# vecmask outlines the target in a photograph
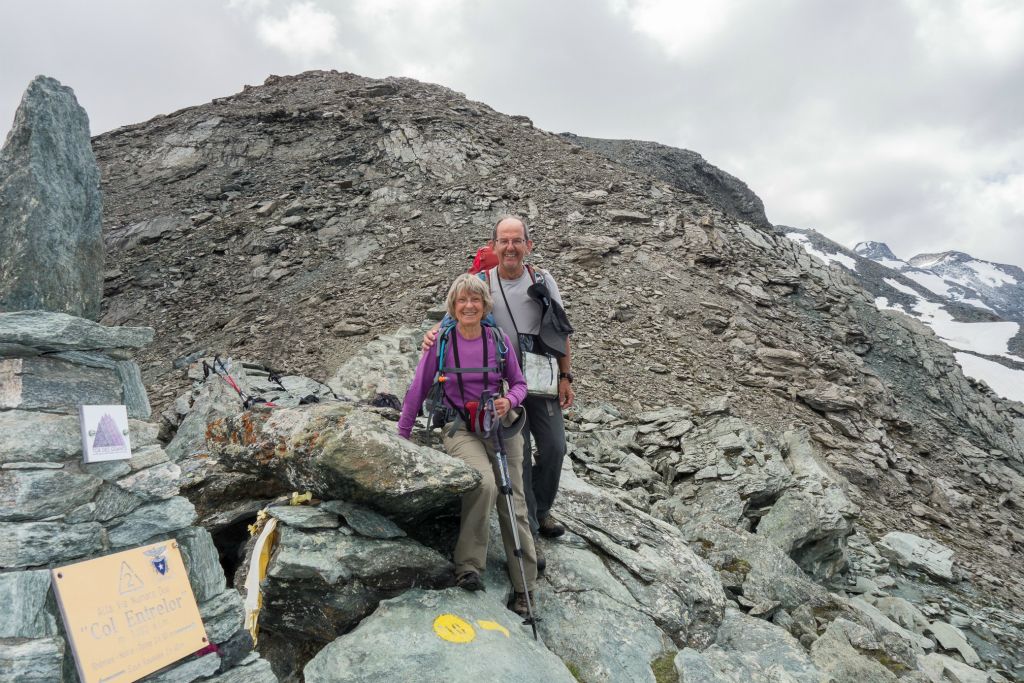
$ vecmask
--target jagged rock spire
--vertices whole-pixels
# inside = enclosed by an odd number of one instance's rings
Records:
[[[103,286],[103,247],[101,231],[101,210],[100,175],[91,146],[87,113],[78,103],[73,91],[52,78],[38,75],[30,84],[15,115],[13,126],[0,153],[0,312],[39,309],[98,319]]]

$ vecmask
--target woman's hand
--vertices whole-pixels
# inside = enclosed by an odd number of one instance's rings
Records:
[[[504,417],[508,413],[511,408],[511,403],[509,399],[505,398],[498,398],[494,400],[495,412],[499,418]]]

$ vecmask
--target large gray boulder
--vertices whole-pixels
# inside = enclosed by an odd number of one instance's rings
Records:
[[[40,309],[68,313],[96,320],[99,316],[103,285],[104,256],[101,229],[100,175],[91,146],[88,118],[71,89],[51,78],[39,76],[31,82],[15,115],[13,126],[0,153],[0,310]]]
[[[846,569],[846,539],[853,531],[852,520],[859,510],[849,499],[842,487],[841,479],[816,452],[806,432],[790,431],[784,434],[788,464],[794,474],[794,485],[783,493],[759,523],[756,534],[767,538],[787,552],[801,568],[818,580],[828,579]]]
[[[568,529],[581,538],[602,557],[608,570],[626,590],[642,613],[647,615],[674,641],[702,648],[711,642],[725,607],[726,597],[719,579],[714,570],[691,549],[679,529],[627,505],[610,494],[576,477],[571,469],[564,469],[562,477],[556,516]],[[588,618],[601,618],[599,610]],[[631,601],[622,604],[630,607]]]
[[[726,588],[767,612],[779,606],[787,610],[806,605],[820,607],[832,604],[833,600],[825,589],[811,580],[782,549],[763,537],[745,532],[731,530],[713,522],[697,521],[683,528],[685,535],[718,571]]]
[[[484,593],[469,593],[457,588],[440,591],[409,590],[398,597],[384,602],[352,632],[340,637],[322,650],[306,665],[304,672],[306,683],[387,683],[425,678],[453,683],[479,683],[483,681],[501,681],[507,683],[533,683],[537,681],[572,683],[576,680],[559,658],[533,639],[530,629],[521,625],[521,619]],[[443,628],[446,618],[455,628]],[[441,635],[463,641],[454,643]]]
[[[236,416],[216,420],[208,426],[207,440],[210,451],[225,467],[237,471],[253,473],[285,483],[294,490],[308,490],[322,498],[341,498],[370,505],[398,519],[411,520],[423,519],[435,511],[453,506],[461,494],[479,485],[480,474],[461,461],[399,437],[393,424],[385,421],[371,410],[342,403],[322,403],[282,409],[248,411]]]
[[[419,349],[422,331],[405,325],[391,335],[383,336],[368,343],[364,349],[347,360],[327,382],[332,391],[342,399],[368,402],[379,394],[389,394],[403,399],[415,372],[420,355]]]
[[[829,625],[823,635],[811,645],[811,657],[817,667],[835,683],[894,683],[898,680],[896,675],[879,662],[884,661],[892,661],[887,655],[881,642],[869,629],[839,617]]]
[[[280,635],[297,640],[317,640],[326,643],[350,629],[375,609],[381,600],[392,597],[414,586],[436,588],[452,584],[451,564],[435,551],[407,538],[372,538],[359,533],[322,507],[318,509],[305,508],[300,510],[317,513],[319,528],[300,528],[283,524],[278,527],[279,541],[262,585],[263,597],[260,625]],[[285,513],[293,513],[296,509],[283,508],[270,508]],[[294,518],[294,514],[281,515]]]
[[[605,564],[615,562],[587,549],[581,539],[572,537],[567,541],[549,544],[545,552],[548,562],[559,570],[549,572],[539,592],[537,609],[542,617],[540,631],[547,647],[574,666],[582,680],[597,682],[634,681],[655,683],[650,663],[667,651],[675,649],[644,608],[609,570]]]
[[[826,680],[814,665],[798,641],[783,629],[771,623],[747,616],[736,610],[731,609],[726,612],[714,645],[701,652],[688,647],[679,652],[675,659],[675,667],[681,681],[688,683],[736,683],[780,681],[791,683],[819,683]]]

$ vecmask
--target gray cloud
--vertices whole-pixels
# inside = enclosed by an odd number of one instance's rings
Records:
[[[442,83],[505,112],[527,114],[542,128],[596,136],[647,139],[692,149],[746,181],[764,200],[769,218],[778,223],[815,228],[840,242],[885,239],[901,257],[925,250],[963,249],[983,259],[1024,264],[1024,134],[1018,118],[1024,107],[1024,47],[1017,38],[1024,29],[1024,8],[994,1],[869,0],[855,3],[741,3],[736,0],[632,0],[490,3],[461,0],[291,0],[287,2],[186,0],[172,5],[121,0],[96,3],[67,2],[0,7],[8,37],[0,47],[0,126],[7,127],[23,88],[36,73],[48,73],[75,87],[98,132],[229,94],[272,73],[292,73],[308,68],[335,68],[370,76],[405,75]]]

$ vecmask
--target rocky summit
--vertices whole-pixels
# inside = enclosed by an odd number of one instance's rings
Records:
[[[0,314],[0,442],[5,595],[30,596],[0,622],[0,659],[27,677],[37,666],[68,667],[40,569],[157,537],[210,536],[193,561],[209,575],[192,586],[223,650],[163,672],[158,680],[387,681],[432,675],[453,680],[709,681],[1024,681],[1024,407],[963,376],[951,349],[919,320],[875,306],[875,296],[845,268],[817,258],[764,219],[763,205],[744,184],[690,152],[634,141],[603,141],[544,132],[519,112],[509,116],[435,84],[316,71],[283,78],[92,139],[103,191],[104,291],[98,325],[57,309]],[[569,455],[553,513],[566,536],[539,542],[549,567],[538,585],[539,640],[504,606],[511,593],[501,544],[492,542],[483,593],[454,590],[450,566],[460,494],[476,485],[476,473],[438,450],[420,428],[413,443],[396,438],[397,408],[419,356],[418,342],[448,287],[505,212],[525,216],[537,249],[532,261],[554,272],[573,323],[577,405],[567,416]],[[124,468],[85,468],[75,462],[73,407],[98,390],[82,376],[101,378],[105,400],[130,403],[145,435],[145,457]],[[246,630],[239,631],[238,594],[243,595]]]

